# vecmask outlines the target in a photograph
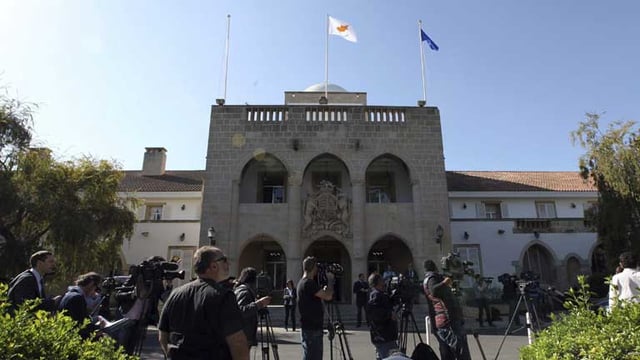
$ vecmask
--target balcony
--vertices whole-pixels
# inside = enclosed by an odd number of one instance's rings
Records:
[[[542,233],[573,233],[594,232],[596,231],[595,226],[592,222],[582,218],[560,219],[515,219],[514,224],[513,233],[531,233],[535,232]]]

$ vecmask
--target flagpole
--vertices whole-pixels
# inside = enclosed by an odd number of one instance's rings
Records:
[[[228,67],[229,56],[230,36],[230,19],[231,17],[229,13],[227,16],[227,36],[226,40],[225,57],[225,64],[224,85],[224,92],[223,99],[225,99],[226,101],[227,93],[227,89]]]
[[[422,21],[418,19],[418,33],[420,52],[421,66],[422,88],[423,96],[422,100],[426,103],[426,88],[425,71],[425,67],[424,52],[423,48],[422,31]]]
[[[325,77],[324,96],[327,100],[328,98],[328,62],[329,56],[328,58],[329,42],[329,16],[327,13],[326,24],[326,35],[325,56]]]

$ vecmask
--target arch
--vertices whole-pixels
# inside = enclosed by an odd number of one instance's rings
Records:
[[[411,250],[404,240],[394,234],[389,233],[382,236],[372,244],[369,250],[367,258],[367,272],[371,274],[374,270],[383,275],[390,265],[392,272],[405,274],[408,270],[409,263],[415,269],[414,261]]]
[[[336,276],[336,282],[334,290],[334,300],[338,302],[347,303],[351,303],[351,285],[352,281],[351,276],[351,256],[344,244],[333,237],[325,235],[311,242],[304,253],[304,257],[310,256],[314,256],[319,263],[331,264],[336,263],[342,265],[343,271],[342,276]]]
[[[252,157],[245,165],[241,171],[239,195],[240,199],[240,203],[282,203],[286,202],[286,192],[288,176],[288,170],[280,159],[269,153],[262,153]]]
[[[412,202],[412,184],[410,171],[406,163],[398,157],[389,153],[385,153],[374,158],[368,165],[365,172],[366,194],[366,202],[371,203],[379,203]]]
[[[248,240],[241,249],[238,261],[238,275],[240,270],[246,267],[254,267],[258,272],[263,271],[271,277],[274,290],[273,296],[275,301],[279,301],[282,290],[286,281],[286,254],[279,241],[267,234],[257,234]]]
[[[521,271],[523,272],[530,271],[540,276],[540,282],[548,284],[555,284],[557,279],[557,258],[553,252],[545,243],[538,241],[533,241],[524,247],[523,251],[520,257]]]
[[[303,182],[306,183],[311,172],[315,171],[334,172],[339,170],[342,174],[339,187],[351,187],[351,175],[352,171],[346,162],[342,158],[335,154],[329,152],[325,152],[314,156],[307,161],[302,174]],[[337,186],[339,184],[333,184]]]

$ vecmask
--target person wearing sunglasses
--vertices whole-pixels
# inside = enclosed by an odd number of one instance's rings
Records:
[[[193,259],[194,269],[198,278],[173,290],[162,309],[158,326],[160,345],[167,356],[172,360],[189,359],[234,359],[249,360],[249,345],[243,329],[242,314],[232,290],[226,284],[229,277],[229,264],[227,258],[220,248],[209,246],[203,246],[196,251]]]

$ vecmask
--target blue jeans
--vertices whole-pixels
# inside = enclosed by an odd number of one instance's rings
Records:
[[[323,330],[309,330],[301,329],[301,342],[303,350],[303,360],[322,360],[323,354]]]
[[[380,360],[388,357],[391,350],[396,349],[398,349],[398,345],[397,345],[396,341],[389,341],[391,342],[379,343],[373,344],[376,350],[376,359]]]

